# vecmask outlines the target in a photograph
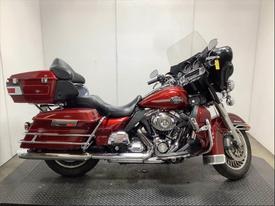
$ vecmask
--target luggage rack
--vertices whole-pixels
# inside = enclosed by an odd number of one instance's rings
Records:
[[[26,140],[22,139],[19,141],[20,143],[37,144],[54,144],[71,145],[84,145],[88,144],[88,140],[87,141],[83,142],[71,142],[49,141],[36,141],[37,137],[42,136],[48,136],[71,137],[88,137],[88,139],[92,135],[90,134],[68,134],[50,133],[28,133],[28,132],[24,134],[27,135],[33,136],[34,137],[30,140]]]

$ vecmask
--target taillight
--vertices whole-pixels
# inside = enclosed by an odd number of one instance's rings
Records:
[[[8,94],[12,96],[18,95],[22,95],[23,93],[19,84],[19,80],[16,78],[9,78],[6,83],[7,89]]]
[[[21,89],[20,86],[7,86],[7,90],[9,95],[22,95],[23,94]]]

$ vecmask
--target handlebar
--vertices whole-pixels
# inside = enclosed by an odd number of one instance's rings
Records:
[[[147,84],[150,85],[158,81],[159,81],[158,78],[158,76],[148,81]]]
[[[163,83],[165,80],[165,75],[159,74],[161,75],[159,75],[156,77],[148,81],[147,84],[149,85],[159,81],[161,83]]]

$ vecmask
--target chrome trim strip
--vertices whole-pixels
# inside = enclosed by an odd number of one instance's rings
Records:
[[[244,123],[233,123],[234,127],[240,130],[244,130],[247,131],[251,128],[250,127],[248,124]]]
[[[224,154],[219,154],[221,155],[204,155],[203,158],[203,162],[204,164],[213,165],[223,164],[226,163],[226,158]]]
[[[76,127],[78,122],[78,120],[74,120],[60,119],[53,119],[51,122],[51,126],[58,127]],[[67,124],[72,124],[69,126],[67,126]]]
[[[27,133],[29,132],[25,133],[25,135],[29,135],[36,136],[34,135],[39,136],[61,136],[76,137],[88,137],[91,135],[89,134],[67,134],[51,133]]]
[[[161,99],[157,100],[153,100],[152,102],[157,103],[165,103],[170,102],[171,104],[171,99]]]
[[[84,145],[87,143],[83,142],[84,143],[76,142],[66,142],[50,141],[36,141],[30,140],[32,141],[23,140],[18,141],[21,143],[34,144],[54,144],[69,145]]]

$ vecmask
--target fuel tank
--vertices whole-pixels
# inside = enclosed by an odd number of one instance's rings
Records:
[[[180,109],[184,109],[188,104],[188,95],[187,93],[182,87],[178,86],[167,86],[158,89],[149,94],[150,95],[145,96],[141,102],[139,102],[139,106],[145,108],[162,109],[171,110]]]

